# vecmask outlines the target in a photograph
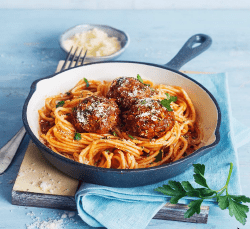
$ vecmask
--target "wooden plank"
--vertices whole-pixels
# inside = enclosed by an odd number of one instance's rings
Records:
[[[184,215],[186,211],[187,211],[189,207],[187,205],[181,204],[172,204],[168,203],[162,207],[153,218],[156,219],[166,220],[177,221],[187,222],[196,223],[201,223],[206,224],[208,219],[209,211],[209,207],[207,206],[201,206],[201,209],[200,214],[196,214],[196,212],[192,217],[188,218],[184,218]]]
[[[74,196],[65,196],[55,195],[36,193],[28,192],[24,192],[12,190],[12,204],[17,205],[23,206],[38,207],[49,208],[67,210],[76,210],[76,205]]]

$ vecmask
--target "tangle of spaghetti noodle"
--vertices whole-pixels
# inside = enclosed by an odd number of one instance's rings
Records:
[[[109,89],[111,83],[104,81],[103,83],[99,81],[90,80],[88,86],[83,78],[73,89],[66,93],[50,97],[45,100],[45,106],[39,111],[41,132],[41,141],[55,152],[68,158],[84,164],[106,168],[127,169],[147,168],[160,165],[178,160],[192,153],[199,148],[202,138],[202,134],[196,122],[196,113],[191,100],[183,88],[177,86],[155,85],[150,81],[143,81],[151,87],[159,92],[153,99],[161,100],[166,98],[165,92],[172,96],[178,96],[178,101],[170,103],[175,115],[175,123],[172,129],[168,131],[165,135],[157,139],[148,139],[136,136],[132,136],[122,130],[119,126],[114,129],[115,135],[111,134],[81,133],[78,139],[75,138],[76,130],[69,117],[72,113],[72,110],[79,102],[92,95],[100,95],[105,97]],[[58,107],[58,104],[63,101],[63,105]]]

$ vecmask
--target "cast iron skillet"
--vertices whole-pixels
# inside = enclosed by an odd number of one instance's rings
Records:
[[[179,52],[170,62],[163,66],[154,64],[128,61],[103,62],[93,63],[73,68],[36,81],[32,84],[30,92],[25,102],[23,109],[23,120],[25,128],[33,141],[51,164],[66,174],[74,178],[87,182],[102,185],[116,187],[132,187],[146,185],[162,181],[166,179],[177,175],[185,171],[187,167],[191,166],[196,160],[211,150],[218,144],[220,139],[219,132],[219,128],[221,120],[221,115],[219,107],[214,97],[205,87],[186,75],[178,71],[183,65],[210,47],[212,41],[209,36],[202,34],[198,34],[191,37],[184,45]],[[61,80],[66,82],[65,84],[71,84],[72,77],[87,77],[97,74],[97,81],[99,75],[104,75],[112,79],[119,76],[123,71],[127,77],[131,73],[141,73],[144,75],[160,75],[168,80],[175,83],[182,82],[187,85],[187,90],[192,89],[190,92],[195,94],[198,89],[199,93],[194,96],[195,99],[200,96],[202,100],[198,101],[198,106],[203,99],[207,100],[203,106],[207,114],[206,104],[209,104],[209,110],[214,109],[214,116],[209,122],[205,120],[211,116],[204,114],[203,122],[208,124],[206,128],[211,132],[211,138],[208,143],[192,154],[175,162],[160,166],[142,169],[125,170],[119,169],[110,169],[100,168],[79,163],[66,158],[54,152],[39,141],[38,130],[38,116],[37,111],[44,103],[44,96],[39,96],[43,91],[52,84],[56,82],[51,93],[57,94],[57,87],[60,87]],[[212,132],[209,130],[210,121],[213,124]],[[71,85],[74,85],[80,80],[76,79]],[[67,85],[68,89],[72,88],[73,86]],[[157,80],[157,77],[150,80]]]

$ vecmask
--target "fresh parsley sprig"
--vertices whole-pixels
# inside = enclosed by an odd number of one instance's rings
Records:
[[[228,192],[228,187],[232,172],[233,166],[232,162],[230,164],[229,174],[226,183],[222,189],[218,190],[214,190],[210,189],[204,176],[205,172],[205,164],[193,164],[194,170],[194,179],[196,183],[204,187],[205,188],[195,188],[187,181],[180,182],[174,181],[169,181],[168,185],[164,185],[155,189],[155,191],[160,192],[165,195],[171,196],[170,203],[175,204],[182,198],[186,196],[199,198],[196,200],[194,200],[189,203],[189,209],[185,212],[184,217],[188,218],[195,214],[195,213],[199,214],[201,205],[204,199],[215,199],[217,202],[219,207],[223,210],[228,208],[230,217],[235,216],[236,220],[245,225],[247,216],[246,214],[249,210],[247,205],[242,204],[242,202],[246,203],[250,203],[250,198],[243,195],[230,195]],[[226,190],[226,195],[222,196],[222,195]]]
[[[173,102],[176,102],[177,100],[177,96],[171,96],[167,93],[165,93],[167,98],[162,100],[161,99],[161,104],[165,107],[166,107],[168,111],[173,111],[170,105],[172,101]]]

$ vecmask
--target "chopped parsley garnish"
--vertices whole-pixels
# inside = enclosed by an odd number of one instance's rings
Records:
[[[145,86],[149,86],[150,88],[150,84],[147,84],[143,83],[143,80],[139,74],[137,74],[137,80],[145,85]],[[143,89],[146,90],[146,88]]]
[[[127,136],[130,137],[132,139],[134,139],[134,137],[130,135]]]
[[[113,135],[116,136],[117,136],[116,132],[114,130]]]
[[[138,82],[139,80],[142,84],[143,82],[143,81],[140,75],[138,73],[137,76]]]
[[[155,161],[153,162],[158,162],[162,160],[163,155],[163,151],[161,149],[158,154],[155,158]]]
[[[86,82],[86,87],[89,87],[89,83],[87,79],[85,78],[84,77],[85,84]]]
[[[162,106],[166,107],[168,111],[173,111],[171,107],[170,106],[171,102],[176,102],[177,100],[177,96],[171,96],[167,93],[165,93],[167,98],[168,99],[165,99],[161,100],[161,102]]]
[[[75,133],[74,138],[74,140],[78,140],[77,141],[81,140],[81,134],[79,133]]]
[[[196,213],[199,214],[201,205],[204,200],[209,199],[213,199],[217,202],[219,207],[223,210],[228,209],[230,217],[234,216],[241,224],[245,225],[247,216],[246,214],[249,210],[247,205],[242,204],[242,202],[246,203],[250,203],[250,198],[243,195],[230,195],[228,192],[228,187],[232,172],[233,166],[231,162],[228,177],[226,183],[222,188],[218,190],[214,190],[210,189],[204,176],[205,172],[205,164],[193,164],[194,170],[194,175],[193,175],[195,182],[204,187],[200,188],[195,188],[191,185],[189,181],[185,181],[179,182],[170,180],[167,185],[154,189],[155,191],[160,192],[165,195],[171,196],[170,203],[173,204],[177,204],[180,199],[186,196],[190,197],[194,197],[198,199],[192,201],[188,204],[189,208],[184,215],[185,218],[189,218]],[[226,190],[226,194],[222,196],[222,195]]]
[[[63,106],[65,103],[65,101],[61,101],[57,103],[56,108],[60,107],[64,107]]]

